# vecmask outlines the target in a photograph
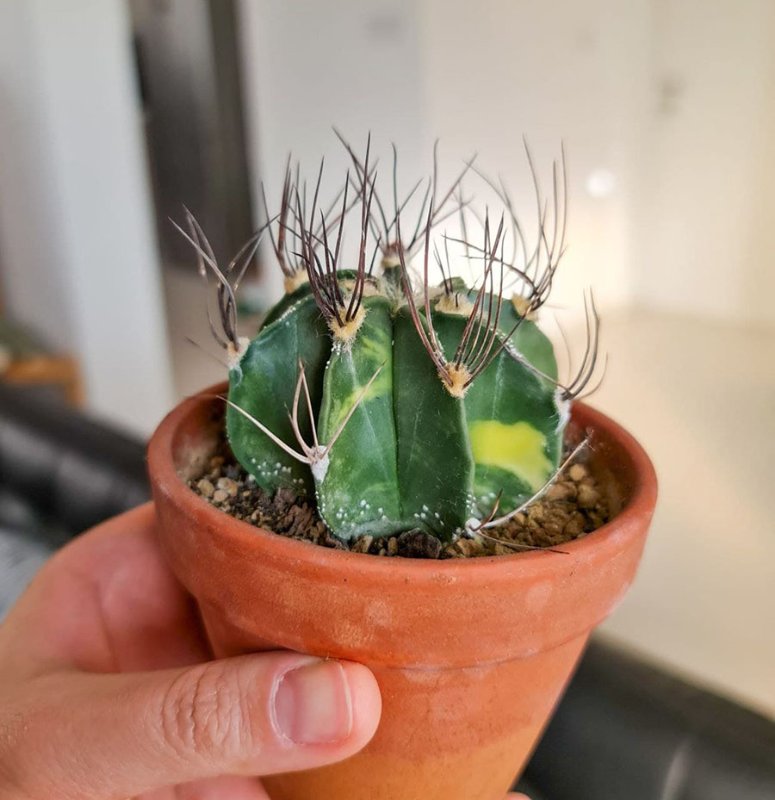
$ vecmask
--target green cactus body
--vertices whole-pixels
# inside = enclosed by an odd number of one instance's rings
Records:
[[[397,436],[393,406],[394,365],[390,306],[384,297],[371,297],[364,300],[366,315],[356,338],[349,347],[337,343],[325,368],[323,401],[319,413],[320,441],[328,442],[341,425],[345,424],[340,437],[332,449],[327,472],[317,484],[318,508],[323,517],[335,531],[354,533],[371,524],[376,535],[393,532],[403,519],[397,458]],[[369,381],[379,370],[379,374],[358,403],[359,399]],[[357,405],[349,421],[344,423],[346,415]]]
[[[290,485],[301,495],[315,496],[321,516],[336,535],[346,539],[365,534],[386,536],[417,527],[448,541],[461,532],[470,518],[484,518],[500,497],[500,511],[507,512],[526,500],[554,474],[561,456],[564,417],[555,387],[556,365],[551,347],[535,324],[525,319],[512,331],[520,317],[504,301],[496,344],[511,332],[513,336],[460,398],[451,394],[422,343],[406,302],[396,302],[393,287],[384,280],[363,297],[364,316],[350,342],[334,341],[308,287],[301,287],[281,302],[230,374],[227,432],[236,457],[267,491]],[[340,433],[327,455],[310,467],[291,456],[246,417],[250,414],[290,447],[299,450],[289,419],[301,360],[303,364],[320,447]],[[442,350],[451,357],[463,333],[467,316],[434,310],[431,319]],[[312,425],[303,398],[299,404],[300,428],[307,443],[313,445]],[[427,332],[427,321],[421,308],[418,315]]]
[[[461,402],[465,410],[467,433],[475,465],[474,488],[477,516],[487,513],[500,495],[500,508],[512,509],[534,494],[547,480],[558,466],[562,447],[561,417],[552,383],[536,374],[524,353],[525,362],[518,360],[515,346],[507,344],[472,385]],[[446,352],[451,352],[459,341],[466,321],[464,317],[437,313],[435,317],[435,326]],[[532,332],[523,339],[533,344],[537,339]],[[542,336],[533,324],[523,320],[518,330],[528,323]]]
[[[449,539],[463,526],[472,512],[473,460],[466,432],[464,408],[460,400],[451,396],[444,387],[420,342],[408,312],[404,306],[396,316],[394,322],[394,357],[396,362],[394,392],[396,423],[399,439],[398,454],[402,496],[409,527],[420,527],[430,530],[443,539]]]
[[[312,296],[308,294],[299,299],[270,324],[265,326],[250,344],[238,364],[230,370],[229,401],[260,421],[283,441],[292,444],[295,440],[288,413],[292,406],[299,362],[310,365],[324,365],[331,349],[331,339]],[[237,458],[256,479],[261,487],[271,492],[281,487],[292,488],[300,497],[314,493],[314,482],[308,467],[292,457],[257,429],[249,418],[229,407],[227,415],[227,434]],[[322,395],[323,373],[321,369],[308,369],[307,373],[314,406],[318,406]],[[306,409],[302,409],[302,430],[306,436],[310,436],[311,424]]]
[[[587,389],[597,369],[599,319],[592,296],[585,297],[587,343],[577,373],[560,384],[554,348],[533,319],[548,299],[565,245],[567,186],[564,157],[553,165],[551,198],[543,196],[532,157],[527,152],[537,211],[535,237],[517,217],[503,181],[489,179],[468,161],[446,192],[439,183],[435,148],[432,173],[401,198],[396,148],[389,192],[380,196],[368,139],[364,159],[338,133],[352,165],[333,200],[323,205],[322,162],[314,186],[303,179],[300,166],[288,162],[277,215],[266,209],[266,223],[222,269],[200,226],[187,210],[185,228],[176,226],[196,251],[198,272],[214,285],[220,325],[214,324],[210,300],[208,318],[213,336],[225,352],[230,369],[225,428],[235,457],[268,494],[284,487],[313,502],[332,533],[348,541],[365,534],[384,537],[419,528],[447,542],[461,535],[487,537],[547,487],[585,442],[580,443],[562,463],[563,439],[571,402]],[[236,291],[266,232],[287,290],[250,343],[238,336]],[[461,186],[476,173],[501,211],[492,216]],[[358,230],[356,256],[343,246],[346,228]],[[440,225],[456,220],[462,237],[434,233]],[[456,273],[456,263],[473,275],[471,287]],[[442,285],[431,286],[430,270],[441,271]],[[510,298],[503,294],[506,284],[517,292]],[[378,254],[382,265],[373,276]]]
[[[499,327],[505,336],[514,331],[510,341],[512,352],[520,355],[524,360],[552,382],[556,382],[558,377],[557,364],[552,343],[535,322],[529,319],[520,319],[511,303],[504,303],[499,322]]]

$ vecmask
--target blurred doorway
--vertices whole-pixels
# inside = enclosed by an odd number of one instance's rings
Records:
[[[249,171],[244,132],[236,2],[232,0],[129,0],[155,207],[160,249],[165,266],[182,264],[191,269],[192,251],[167,218],[182,219],[182,205],[189,207],[206,232],[219,259],[227,259],[252,235],[253,223]]]
[[[169,221],[183,222],[183,204],[189,208],[202,226],[220,263],[227,263],[255,230],[251,189],[256,177],[250,175],[244,123],[237,0],[129,0],[156,222],[161,258],[174,386],[179,398],[225,378],[227,369],[220,363],[223,357],[211,336],[205,310],[207,293],[195,269],[195,257],[191,247]],[[254,271],[243,286],[243,298],[258,274]]]

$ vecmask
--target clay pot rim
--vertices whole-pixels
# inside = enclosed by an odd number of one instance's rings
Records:
[[[318,570],[356,573],[360,576],[393,583],[404,578],[411,578],[412,584],[467,583],[478,584],[485,580],[510,580],[517,576],[540,575],[556,571],[556,559],[575,561],[585,553],[602,556],[603,552],[620,549],[622,536],[638,527],[638,521],[645,514],[650,516],[656,502],[657,480],[654,468],[648,456],[636,439],[614,420],[584,403],[578,402],[573,405],[573,416],[589,429],[605,431],[626,456],[635,479],[629,499],[612,520],[584,537],[561,544],[562,553],[532,550],[505,555],[439,560],[383,557],[328,548],[301,540],[291,539],[235,518],[216,508],[191,489],[177,471],[173,456],[174,437],[182,420],[200,403],[211,403],[228,388],[226,383],[220,383],[188,397],[167,414],[151,437],[148,447],[148,466],[151,479],[162,492],[175,499],[176,504],[185,507],[195,516],[208,521],[219,529],[219,534],[233,540],[241,549],[261,551],[261,556],[298,565],[305,563]]]

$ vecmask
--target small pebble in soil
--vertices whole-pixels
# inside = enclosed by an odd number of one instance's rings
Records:
[[[488,538],[479,535],[461,536],[454,542],[445,544],[432,534],[418,528],[388,537],[362,536],[351,541],[344,541],[335,536],[320,518],[313,503],[297,497],[291,490],[281,489],[271,496],[260,488],[255,481],[233,458],[224,444],[223,453],[210,458],[204,474],[189,482],[190,488],[218,509],[250,524],[290,538],[304,540],[326,547],[379,556],[434,559],[466,558],[510,554],[523,550],[541,548],[559,549],[566,542],[583,537],[605,524],[609,518],[607,503],[594,477],[583,462],[574,463],[537,501],[505,523],[487,531]]]
[[[436,537],[431,534],[420,529],[415,529],[401,533],[397,538],[395,553],[400,556],[410,558],[423,558],[438,559],[441,553],[442,547],[442,542]]]

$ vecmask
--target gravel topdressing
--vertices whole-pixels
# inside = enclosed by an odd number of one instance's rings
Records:
[[[512,554],[519,551],[533,549],[560,549],[564,543],[583,537],[609,521],[609,510],[594,477],[583,462],[570,465],[543,496],[506,523],[486,531],[486,536],[461,537],[452,543],[444,544],[434,536],[419,529],[388,537],[379,538],[366,535],[350,541],[343,541],[331,533],[310,502],[296,497],[290,490],[280,489],[272,496],[260,488],[249,474],[226,452],[211,458],[203,475],[189,482],[191,488],[215,507],[236,518],[286,537],[308,541],[321,546],[380,556],[443,559]]]

